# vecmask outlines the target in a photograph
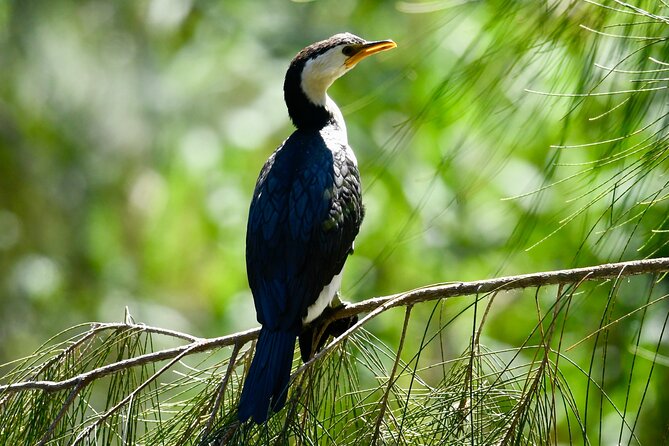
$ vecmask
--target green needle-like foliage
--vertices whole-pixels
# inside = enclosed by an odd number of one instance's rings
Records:
[[[491,318],[509,296],[493,292],[460,302],[454,299],[405,304],[381,313],[404,310],[405,317],[397,351],[362,328],[370,319],[363,320],[336,345],[300,368],[297,357],[286,407],[262,425],[237,422],[236,413],[244,373],[251,361],[250,336],[245,333],[209,341],[130,322],[76,327],[52,339],[35,354],[15,364],[0,390],[0,406],[3,420],[0,437],[3,444],[189,444],[339,444],[343,445],[402,444],[552,445],[563,442],[606,443],[614,431],[629,444],[643,444],[634,430],[646,404],[646,392],[661,380],[654,373],[664,328],[655,342],[644,346],[653,357],[649,360],[635,354],[649,319],[665,314],[661,327],[666,327],[666,294],[658,296],[653,276],[588,284],[565,277],[562,285],[522,293],[523,298],[536,300],[535,329],[514,346],[486,346]],[[600,327],[572,327],[573,307],[595,307],[602,320]],[[626,290],[642,288],[645,281],[645,304],[628,313],[614,312]],[[470,339],[450,339],[455,324],[469,319],[473,330]],[[622,392],[611,384],[608,370],[621,368],[628,387]],[[619,352],[608,343],[610,338],[623,336],[631,351]],[[429,309],[427,321],[415,315]],[[596,299],[603,288],[609,299]],[[637,327],[631,332],[624,327],[631,323]]]

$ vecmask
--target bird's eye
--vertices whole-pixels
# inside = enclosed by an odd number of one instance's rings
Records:
[[[346,46],[342,49],[342,53],[346,56],[352,56],[354,53],[355,55],[355,48],[352,46]]]

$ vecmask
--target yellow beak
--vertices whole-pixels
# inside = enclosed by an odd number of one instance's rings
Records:
[[[368,43],[361,44],[356,47],[357,52],[345,60],[345,64],[347,68],[351,68],[363,59],[371,55],[397,47],[397,44],[391,40],[381,40],[383,41],[366,42]]]

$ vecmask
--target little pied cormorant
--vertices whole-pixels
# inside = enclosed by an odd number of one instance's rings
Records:
[[[238,417],[242,422],[252,417],[255,422],[262,423],[268,418],[270,408],[277,413],[285,404],[296,338],[300,336],[300,346],[303,360],[310,359],[313,333],[305,327],[321,315],[331,303],[340,286],[343,266],[350,253],[364,215],[356,157],[348,144],[345,124],[339,109],[326,93],[329,86],[367,56],[396,47],[395,42],[388,40],[370,42],[349,33],[341,33],[306,47],[293,58],[285,77],[284,96],[290,117],[297,130],[267,159],[259,175],[250,208],[246,240],[246,257],[248,281],[253,295],[258,322],[262,325],[254,357],[246,378],[239,405]]]

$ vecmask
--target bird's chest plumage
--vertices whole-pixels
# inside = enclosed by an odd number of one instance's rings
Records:
[[[247,232],[247,270],[259,321],[277,329],[298,329],[307,316],[308,307],[313,307],[308,316],[321,312],[338,289],[338,282],[335,278],[341,271],[363,217],[359,177],[355,159],[347,145],[335,132],[307,132],[297,130],[270,158],[260,174],[251,206]]]

